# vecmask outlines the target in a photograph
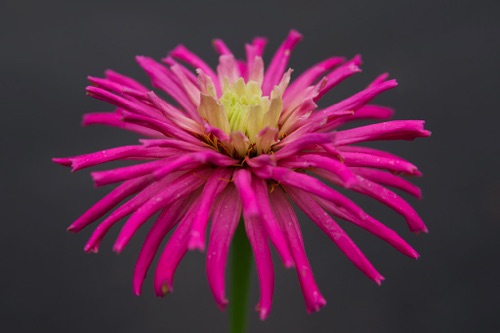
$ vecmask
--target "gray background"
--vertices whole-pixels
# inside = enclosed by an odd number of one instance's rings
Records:
[[[68,156],[136,142],[136,136],[106,127],[80,128],[83,113],[113,109],[84,95],[87,75],[100,76],[108,67],[149,82],[132,58],[139,53],[159,59],[180,42],[185,44],[213,65],[217,62],[209,41],[215,37],[223,38],[239,57],[243,55],[243,44],[257,34],[269,37],[266,61],[292,27],[305,35],[294,53],[290,65],[299,73],[313,63],[332,55],[363,55],[365,70],[331,93],[322,105],[338,100],[363,87],[380,72],[389,71],[401,85],[376,101],[396,108],[396,119],[425,119],[433,135],[430,139],[398,143],[381,143],[376,146],[400,154],[420,166],[425,177],[415,180],[425,193],[422,201],[409,198],[429,226],[430,234],[416,236],[408,233],[402,218],[383,206],[359,196],[352,196],[367,210],[402,234],[423,255],[419,261],[408,259],[374,237],[349,226],[345,228],[387,279],[380,288],[355,269],[325,236],[306,219],[301,219],[308,253],[320,288],[329,303],[321,312],[307,316],[294,270],[288,272],[276,261],[276,289],[271,317],[262,323],[255,312],[251,314],[251,332],[499,332],[498,304],[499,282],[500,180],[498,176],[499,64],[499,11],[494,1],[251,1],[226,3],[207,1],[156,1],[76,2],[2,0],[0,7],[0,65],[2,208],[0,296],[0,331],[6,332],[224,332],[228,313],[220,312],[212,299],[205,276],[203,254],[189,253],[178,270],[174,293],[163,299],[153,296],[151,276],[146,281],[143,296],[134,297],[131,286],[133,266],[145,232],[140,234],[119,257],[110,251],[117,229],[106,238],[98,255],[85,255],[82,250],[91,228],[73,236],[64,229],[109,189],[94,189],[87,170],[73,174],[49,161],[52,156]],[[256,304],[259,291],[254,280],[251,303]]]

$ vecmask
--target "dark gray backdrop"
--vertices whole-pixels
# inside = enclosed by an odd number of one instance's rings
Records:
[[[309,220],[302,218],[307,250],[320,287],[329,304],[320,312],[307,316],[295,273],[276,264],[276,290],[271,317],[265,322],[258,321],[256,312],[251,314],[251,332],[498,332],[499,262],[498,256],[500,180],[497,173],[498,165],[499,14],[495,1],[253,1],[225,3],[209,1],[130,1],[100,2],[3,0],[0,6],[0,89],[2,136],[2,198],[0,331],[9,332],[224,332],[228,314],[219,311],[209,292],[204,269],[204,255],[190,252],[177,271],[175,292],[162,300],[153,295],[150,276],[146,281],[143,297],[135,297],[130,286],[133,267],[144,232],[119,257],[110,252],[116,229],[105,240],[98,255],[86,255],[81,251],[90,229],[73,236],[64,229],[109,189],[94,190],[87,170],[72,175],[67,169],[51,164],[50,157],[72,155],[135,142],[135,136],[105,127],[80,128],[80,119],[85,112],[112,110],[110,106],[85,96],[86,75],[100,76],[108,67],[149,82],[133,60],[136,53],[160,58],[177,44],[182,42],[213,64],[217,61],[209,41],[215,37],[223,38],[238,55],[243,56],[243,44],[257,34],[270,37],[266,60],[292,27],[305,35],[294,53],[290,64],[298,73],[312,63],[329,56],[363,54],[364,71],[331,94],[331,103],[361,88],[380,72],[389,71],[401,84],[377,101],[397,108],[396,119],[425,119],[433,137],[415,142],[378,144],[411,160],[421,167],[424,177],[415,181],[423,188],[424,201],[410,200],[430,227],[430,234],[417,236],[408,233],[402,218],[370,200],[355,197],[367,210],[402,234],[423,255],[419,261],[410,260],[375,238],[347,225],[345,228],[387,279],[380,288],[359,273]],[[252,303],[257,301],[258,289],[254,280]]]

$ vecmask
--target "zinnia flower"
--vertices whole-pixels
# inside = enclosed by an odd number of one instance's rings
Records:
[[[154,87],[169,96],[163,98],[133,79],[108,70],[105,78],[89,77],[88,95],[117,106],[113,113],[93,113],[85,115],[83,125],[102,124],[136,132],[148,138],[140,140],[140,145],[124,146],[73,157],[53,159],[57,163],[72,167],[73,171],[116,160],[140,160],[144,163],[91,173],[96,186],[123,182],[68,227],[70,231],[78,232],[116,207],[97,227],[85,247],[86,252],[97,252],[100,242],[111,227],[129,215],[114,245],[114,251],[121,252],[140,227],[154,215],[159,213],[145,240],[136,264],[133,280],[134,293],[140,294],[144,278],[164,237],[175,228],[160,256],[154,277],[154,288],[157,295],[163,296],[172,289],[175,270],[186,252],[195,249],[204,250],[208,222],[212,221],[206,257],[206,267],[210,288],[217,303],[222,308],[227,304],[224,273],[230,244],[241,217],[255,258],[260,288],[259,312],[262,319],[270,312],[273,291],[274,277],[269,243],[273,244],[285,267],[295,267],[308,311],[316,311],[326,304],[315,281],[306,255],[298,220],[292,204],[302,210],[364,274],[379,284],[384,279],[333,218],[339,218],[354,224],[379,237],[407,256],[417,259],[418,253],[392,230],[366,213],[352,201],[326,183],[370,196],[404,216],[411,232],[427,231],[426,227],[412,207],[388,187],[393,187],[420,198],[420,189],[398,175],[420,175],[417,167],[402,158],[386,152],[356,144],[376,140],[409,140],[430,135],[420,120],[388,121],[342,130],[340,125],[360,119],[386,120],[392,116],[391,108],[368,104],[377,95],[396,86],[396,80],[387,80],[387,74],[380,75],[362,91],[338,103],[318,109],[317,103],[323,95],[347,78],[360,71],[361,58],[357,56],[349,60],[339,57],[332,57],[314,65],[292,81],[292,71],[287,65],[292,50],[301,39],[299,32],[291,31],[274,55],[266,71],[262,58],[266,40],[258,37],[245,46],[246,60],[237,60],[221,39],[212,43],[220,56],[216,72],[183,45],[177,46],[161,63],[140,55],[135,59],[150,77]]]

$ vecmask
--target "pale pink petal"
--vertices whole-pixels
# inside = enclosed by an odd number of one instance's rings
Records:
[[[241,77],[238,64],[233,55],[231,54],[229,55],[221,55],[219,58],[219,64],[217,67],[217,71],[220,84],[223,87],[227,79],[229,84],[233,83]]]

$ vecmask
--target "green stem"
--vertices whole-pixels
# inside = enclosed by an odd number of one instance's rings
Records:
[[[247,330],[247,325],[248,303],[250,284],[252,255],[252,251],[246,234],[243,219],[241,219],[235,232],[231,247],[231,288],[229,309],[230,321],[230,333],[245,333]]]

